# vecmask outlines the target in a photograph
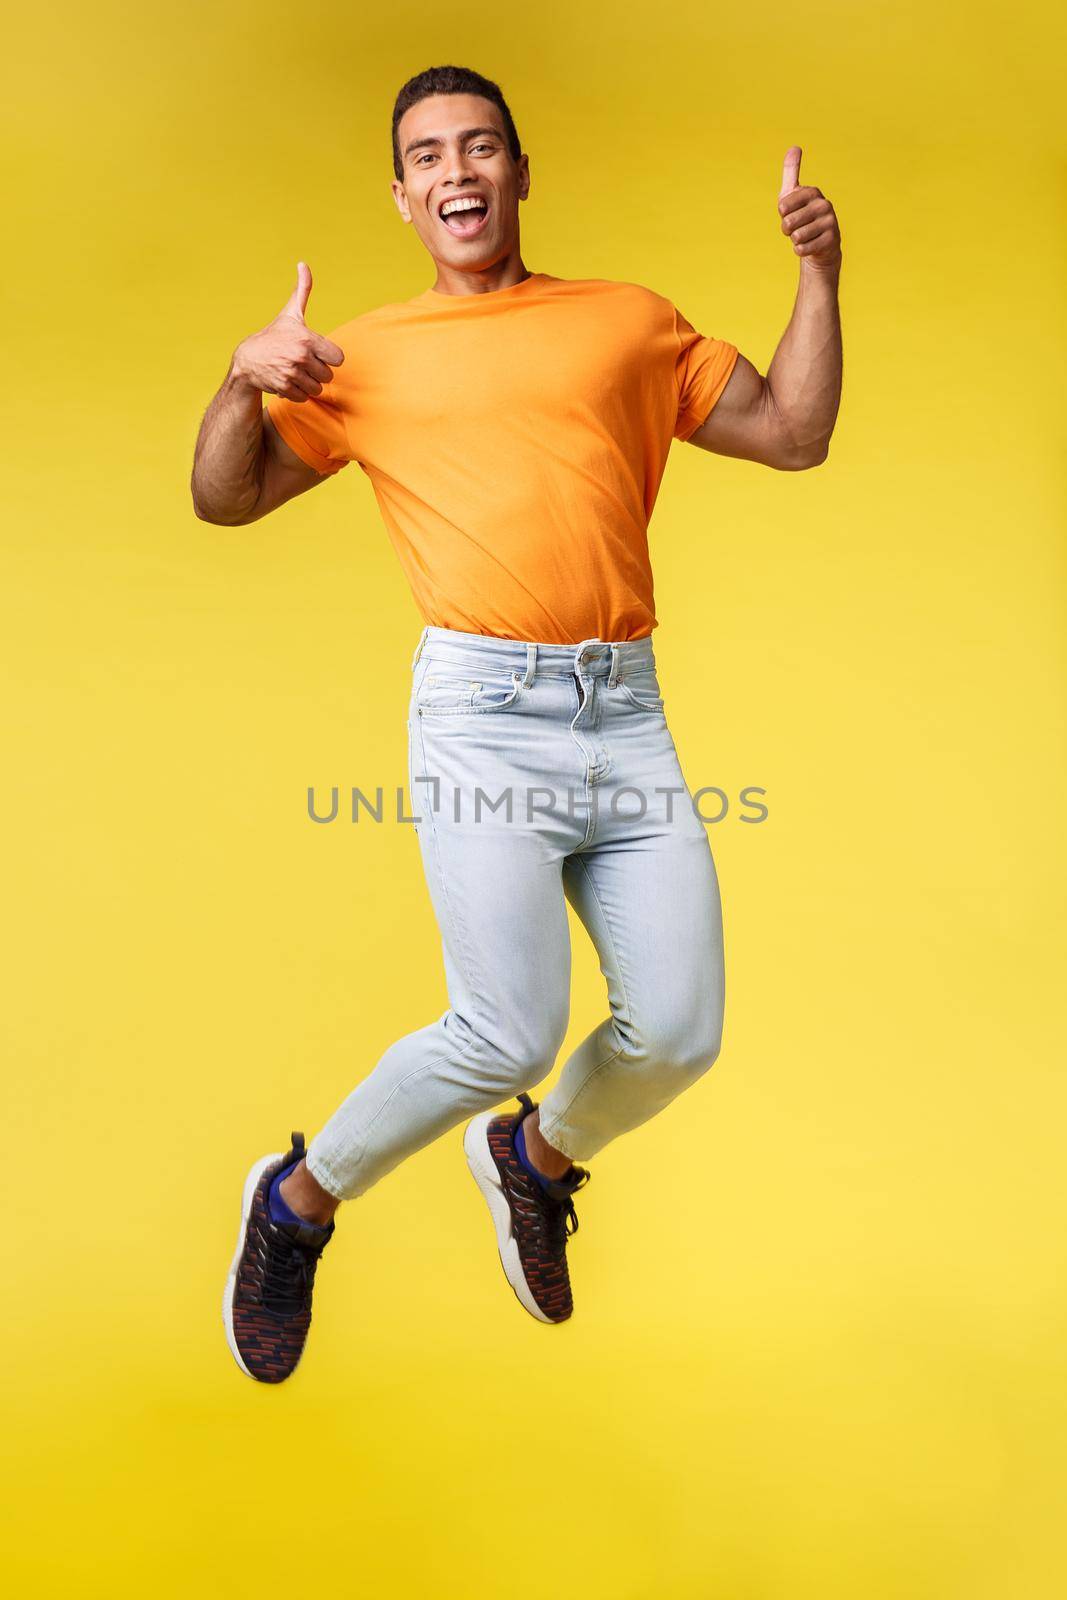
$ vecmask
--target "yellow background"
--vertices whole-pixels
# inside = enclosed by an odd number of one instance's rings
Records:
[[[240,1597],[269,1593],[601,1600],[1052,1600],[1067,1577],[1054,1522],[1064,1488],[1063,1045],[1064,572],[1058,418],[1064,350],[1059,8],[957,4],[434,7],[197,3],[28,7],[5,33],[5,664],[8,1108],[4,1140],[4,1578],[21,1595]],[[303,257],[315,272],[308,322],[319,330],[430,284],[429,264],[388,196],[391,99],[415,70],[452,60],[500,80],[532,160],[523,252],[530,269],[646,282],[765,369],[790,312],[797,268],[775,213],[783,152],[793,140],[843,222],[846,398],[827,466],[782,475],[675,445],[654,524],[659,658],[673,729],[690,783],[767,787],[769,820],[711,828],[727,920],[727,1015],[721,1062],[692,1094],[598,1158],[571,1253],[578,1312],[565,1328],[535,1325],[507,1289],[455,1129],[346,1210],[322,1271],[306,1362],[281,1390],[251,1385],[229,1357],[218,1310],[246,1168],[299,1127],[310,1136],[391,1041],[446,1007],[437,931],[411,828],[309,824],[305,786],[403,783],[409,662],[421,625],[358,468],[254,527],[225,530],[196,521],[187,490],[196,428],[237,343],[281,308]],[[606,1010],[594,952],[575,922],[571,1048]]]

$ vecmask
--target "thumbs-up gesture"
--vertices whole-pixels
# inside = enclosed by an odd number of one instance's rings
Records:
[[[259,391],[272,393],[299,403],[319,395],[334,376],[332,369],[343,363],[345,354],[336,343],[306,327],[305,315],[312,284],[311,271],[305,262],[298,262],[296,286],[282,309],[267,327],[243,340],[234,353],[232,368],[234,375]]]
[[[818,272],[837,272],[841,263],[841,236],[833,206],[817,187],[799,185],[799,172],[802,152],[800,147],[791,146],[785,156],[778,206],[782,230],[792,241],[795,252],[801,258],[802,266]]]

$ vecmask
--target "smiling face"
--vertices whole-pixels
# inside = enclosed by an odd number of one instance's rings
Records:
[[[500,113],[495,104],[477,95],[451,94],[427,97],[410,108],[401,119],[396,133],[405,177],[391,186],[400,215],[413,226],[438,268],[438,274],[482,272],[519,254],[518,204],[529,192],[528,158],[524,153],[516,163],[510,153]]]

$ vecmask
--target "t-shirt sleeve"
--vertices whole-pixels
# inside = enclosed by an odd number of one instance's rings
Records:
[[[322,475],[331,475],[341,470],[351,460],[342,401],[336,381],[325,385],[319,395],[298,403],[272,393],[266,396],[266,410],[282,438],[304,462]]]
[[[698,333],[682,314],[675,309],[674,316],[678,347],[675,370],[678,395],[678,406],[674,437],[685,442],[705,420],[719,399],[731,375],[738,356],[737,347],[726,341]]]

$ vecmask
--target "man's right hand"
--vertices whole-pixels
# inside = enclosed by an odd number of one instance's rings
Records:
[[[333,369],[344,362],[344,352],[333,341],[308,329],[304,319],[312,284],[311,271],[305,262],[298,262],[296,287],[281,311],[266,328],[242,341],[234,352],[231,369],[234,378],[261,392],[273,393],[299,404],[322,393],[322,386],[333,380]]]

